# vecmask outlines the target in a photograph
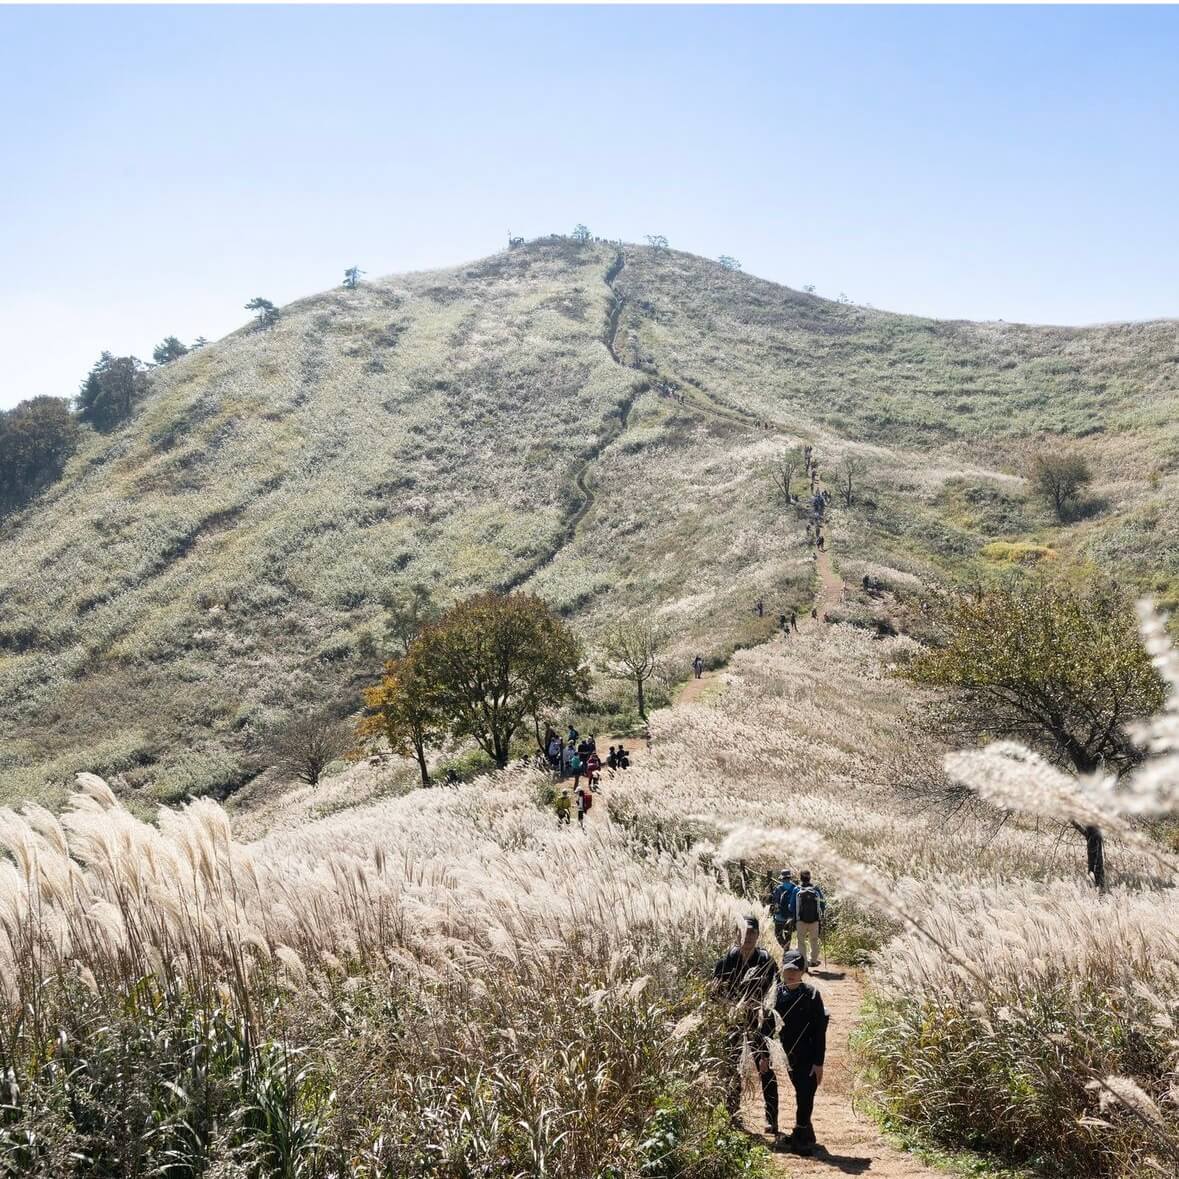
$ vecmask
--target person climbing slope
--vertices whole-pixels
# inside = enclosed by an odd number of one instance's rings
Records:
[[[774,925],[776,939],[785,950],[790,948],[795,921],[793,910],[793,900],[797,887],[791,869],[782,869],[779,875],[779,881],[771,893],[770,904]]]
[[[726,1105],[735,1125],[739,1123],[741,1097],[743,1085],[741,1068],[745,1043],[749,1044],[762,1088],[767,1126],[773,1134],[778,1133],[778,1093],[776,1077],[769,1063],[768,1045],[762,1032],[764,997],[775,987],[775,963],[768,951],[758,945],[760,926],[756,915],[748,914],[739,927],[740,941],[715,963],[711,992],[730,1002],[735,1009],[734,1018],[726,1035],[726,1052],[730,1065],[726,1086]]]
[[[812,1122],[815,1095],[823,1076],[827,1028],[829,1017],[818,990],[803,980],[807,965],[804,955],[796,950],[787,950],[782,957],[781,979],[760,1027],[762,1037],[777,1036],[787,1059],[789,1079],[795,1091],[796,1111],[794,1129],[777,1145],[805,1156],[812,1154],[816,1140]],[[758,1068],[773,1073],[768,1051]]]

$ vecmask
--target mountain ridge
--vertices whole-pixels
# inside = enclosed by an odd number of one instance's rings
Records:
[[[592,637],[617,614],[647,610],[667,624],[676,658],[698,647],[715,656],[765,636],[748,613],[753,597],[802,608],[814,582],[799,517],[773,504],[764,470],[788,446],[811,441],[827,462],[851,452],[869,459],[870,503],[839,514],[830,540],[853,582],[860,562],[918,580],[987,568],[986,544],[1016,537],[1079,561],[1109,561],[1139,577],[1165,571],[1164,599],[1179,572],[1171,501],[1179,444],[1174,411],[1179,325],[1062,329],[930,320],[833,302],[678,252],[550,238],[456,267],[398,275],[295,300],[268,331],[248,326],[157,370],[133,418],[108,434],[90,434],[56,485],[0,526],[0,794],[59,793],[74,768],[106,772],[143,799],[232,789],[245,778],[244,749],[285,711],[314,704],[355,707],[356,686],[380,664],[380,593],[403,581],[422,581],[446,601],[486,587],[538,591]],[[1042,518],[1021,488],[1017,449],[1043,431],[1092,453],[1111,511],[1065,530]]]

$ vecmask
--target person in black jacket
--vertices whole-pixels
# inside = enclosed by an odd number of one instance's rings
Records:
[[[739,1119],[742,1085],[741,1065],[744,1046],[748,1040],[762,1087],[768,1129],[774,1134],[778,1134],[778,1092],[776,1076],[769,1064],[768,1044],[761,1030],[764,998],[775,985],[776,969],[774,960],[767,950],[758,946],[760,929],[757,917],[751,914],[743,919],[740,943],[735,945],[715,964],[712,991],[731,1002],[736,1009],[736,1017],[726,1037],[726,1049],[732,1065],[726,1087],[726,1105],[734,1120]]]
[[[780,1145],[802,1155],[811,1155],[816,1141],[811,1121],[816,1091],[822,1081],[826,1042],[826,1031],[829,1018],[818,990],[804,981],[806,958],[798,950],[788,950],[783,954],[781,970],[782,983],[776,989],[772,1004],[764,1019],[760,1030],[763,1036],[777,1035],[787,1059],[789,1077],[796,1094],[796,1114],[794,1130]]]

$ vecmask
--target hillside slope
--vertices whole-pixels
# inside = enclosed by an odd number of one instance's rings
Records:
[[[269,332],[248,327],[154,372],[148,399],[121,430],[89,435],[58,484],[0,527],[0,798],[54,794],[79,767],[119,776],[130,792],[159,798],[236,786],[250,737],[302,701],[331,700],[342,713],[356,707],[355,686],[379,666],[380,594],[398,579],[426,582],[446,601],[480,588],[530,588],[579,621],[589,635],[621,610],[655,610],[673,632],[679,654],[696,645],[719,653],[768,631],[748,610],[758,594],[773,608],[806,602],[812,575],[798,519],[783,520],[769,494],[763,468],[786,445],[812,440],[826,462],[851,448],[867,458],[871,501],[837,517],[836,554],[915,575],[977,563],[988,540],[1024,538],[1161,579],[1163,593],[1176,584],[1179,328],[1174,322],[1067,329],[941,323],[832,303],[675,253],[546,239],[466,267],[385,279],[296,302]],[[1013,468],[1014,442],[1041,431],[1077,436],[1096,458],[1107,509],[1092,520],[1062,531],[1029,506]]]

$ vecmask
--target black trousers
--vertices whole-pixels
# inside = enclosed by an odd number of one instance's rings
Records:
[[[803,1130],[811,1131],[811,1122],[818,1083],[811,1072],[814,1061],[807,1060],[803,1062],[790,1061],[789,1077],[795,1092],[796,1105],[795,1128]]]
[[[754,1063],[762,1089],[767,1122],[776,1127],[778,1123],[778,1085],[765,1041],[753,1034],[747,1035],[746,1029],[738,1025],[731,1028],[727,1034],[726,1043],[731,1069],[726,1090],[726,1105],[729,1112],[734,1114],[739,1112],[743,1087],[741,1068],[744,1045],[748,1037]],[[764,1061],[765,1071],[760,1070]]]

